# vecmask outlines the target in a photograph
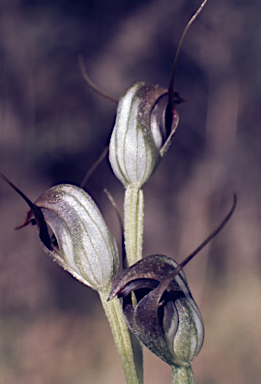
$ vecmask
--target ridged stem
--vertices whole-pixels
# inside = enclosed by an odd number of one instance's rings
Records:
[[[187,367],[173,365],[172,368],[172,379],[171,384],[194,384],[194,380],[193,373],[191,366]]]
[[[124,226],[125,230],[124,234],[125,238],[125,247],[128,266],[132,265],[142,258],[143,233],[144,199],[143,194],[143,190],[137,187],[133,186],[128,186],[125,191],[124,212]]]
[[[137,359],[133,351],[133,346],[131,336],[129,331],[122,311],[122,307],[119,298],[114,298],[113,300],[107,301],[110,291],[110,289],[99,292],[102,304],[109,322],[116,346],[120,357],[124,372],[127,384],[143,384],[143,374],[142,359]]]

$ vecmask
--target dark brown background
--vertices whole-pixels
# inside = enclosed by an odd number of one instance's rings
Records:
[[[179,262],[200,243],[223,218],[232,203],[232,193],[238,193],[238,207],[231,221],[218,237],[185,268],[191,289],[205,320],[206,336],[204,348],[193,364],[197,384],[237,384],[260,383],[261,371],[261,264],[260,260],[261,180],[261,133],[260,124],[261,85],[260,0],[210,0],[186,37],[177,67],[175,87],[188,102],[179,106],[180,124],[169,152],[145,188],[145,218],[144,255],[160,253],[170,256]],[[135,80],[143,80],[167,86],[177,44],[187,21],[199,5],[199,1],[185,0],[130,1],[126,0],[63,0],[43,1],[0,0],[0,170],[33,200],[52,185],[63,182],[80,183],[85,173],[103,150],[115,115],[115,105],[94,93],[82,79],[78,65],[78,55],[82,53],[89,74],[95,83],[117,99]],[[81,285],[58,266],[42,251],[34,228],[12,231],[23,218],[27,208],[24,202],[2,181],[0,187],[0,384],[111,384],[124,383],[123,374],[107,323],[95,292]],[[99,205],[112,232],[120,244],[119,226],[114,212],[103,191],[107,187],[122,210],[123,190],[105,161],[87,183],[87,189]],[[145,384],[170,383],[170,368],[146,351],[145,356]]]

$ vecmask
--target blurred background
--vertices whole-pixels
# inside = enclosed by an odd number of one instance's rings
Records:
[[[180,123],[169,152],[145,187],[145,213],[144,256],[157,253],[169,255],[179,262],[198,246],[225,216],[231,206],[233,192],[238,194],[238,204],[235,214],[222,232],[185,269],[191,290],[205,320],[206,336],[202,351],[193,363],[196,384],[257,384],[261,382],[261,241],[260,236],[261,214],[261,70],[261,4],[259,0],[210,0],[186,36],[176,69],[175,87],[187,102],[179,105]],[[0,170],[33,201],[52,185],[65,182],[79,184],[106,144],[115,117],[116,105],[93,92],[82,78],[77,57],[82,54],[89,75],[94,82],[116,99],[135,81],[142,80],[167,87],[176,49],[184,27],[201,2],[192,0],[51,0],[0,0]],[[96,293],[78,282],[51,260],[41,249],[35,227],[27,227],[17,231],[12,230],[25,216],[27,205],[9,186],[0,180],[0,384],[121,384],[125,382],[122,370],[109,328]],[[116,215],[103,190],[108,188],[122,211],[124,192],[105,159],[88,181],[86,188],[98,204],[112,232],[120,245],[120,231]],[[145,350],[145,384],[170,383],[170,367]]]

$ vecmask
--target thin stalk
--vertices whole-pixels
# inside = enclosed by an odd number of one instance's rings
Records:
[[[171,74],[169,85],[169,104],[171,105],[173,104],[174,96],[174,79],[177,62],[182,45],[185,37],[189,28],[198,16],[207,2],[209,0],[203,0],[202,4],[200,6],[191,18],[187,24],[184,30],[180,40],[179,43],[175,56]]]
[[[143,384],[143,375],[142,358],[138,363],[134,354],[132,341],[122,310],[121,304],[119,299],[115,297],[112,301],[107,301],[109,295],[110,289],[101,291],[99,293],[103,307],[109,322],[116,346],[120,357],[124,372],[127,384]]]
[[[191,366],[188,367],[180,366],[173,365],[172,368],[172,379],[171,384],[194,384],[194,380],[193,373]]]
[[[126,254],[128,266],[132,265],[142,258],[143,232],[144,200],[143,193],[142,189],[132,186],[128,186],[125,192],[124,213],[124,225],[125,231],[124,233]]]
[[[143,190],[137,187],[130,186],[125,190],[124,213],[124,234],[125,246],[126,266],[130,266],[134,264],[142,258],[143,232],[144,203]],[[134,335],[131,335],[131,338],[133,346],[134,356],[136,368],[138,370],[138,374],[141,384],[143,381],[143,359],[142,346],[140,342],[136,339]]]

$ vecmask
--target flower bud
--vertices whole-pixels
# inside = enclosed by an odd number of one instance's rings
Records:
[[[53,187],[38,198],[22,226],[29,223],[32,215],[35,211],[43,215],[43,220],[36,220],[39,227],[41,241],[44,248],[62,267],[73,275],[78,280],[96,290],[101,290],[108,286],[113,276],[117,273],[118,267],[118,254],[116,242],[105,223],[101,214],[97,206],[89,195],[82,189],[72,185],[61,184]],[[50,228],[54,237],[48,240],[48,234],[45,229],[46,225]]]
[[[184,272],[180,271],[174,278],[173,273],[178,266],[174,260],[163,255],[152,255],[141,260],[115,277],[112,281],[112,289],[109,298],[110,300],[117,295],[123,298],[123,311],[130,330],[153,352],[164,361],[170,365],[175,365],[189,367],[193,359],[199,352],[203,344],[204,336],[204,327],[202,318],[190,292]],[[136,308],[132,306],[130,293],[135,292],[137,303]]]
[[[165,142],[169,142],[178,124],[178,114],[176,110],[171,111],[172,117],[166,120],[166,111],[168,103],[168,90],[156,85],[140,82],[136,82],[125,93],[120,100],[118,105],[116,121],[113,129],[109,147],[109,159],[114,173],[124,186],[134,185],[141,188],[146,183],[158,164],[162,155],[166,152],[166,148],[162,151]],[[170,122],[170,127],[166,127],[167,121]]]

